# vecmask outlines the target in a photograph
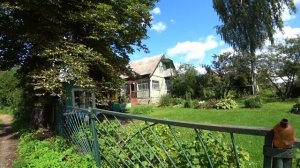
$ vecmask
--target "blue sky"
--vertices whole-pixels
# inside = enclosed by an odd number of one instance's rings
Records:
[[[167,57],[172,59],[176,65],[183,63],[193,64],[201,73],[201,64],[210,64],[212,60],[212,55],[221,53],[225,51],[231,50],[229,46],[222,41],[219,35],[216,34],[215,26],[221,24],[217,15],[213,8],[212,1],[210,0],[162,0],[156,4],[156,8],[151,12],[153,16],[152,26],[148,31],[149,38],[143,41],[149,49],[151,53],[136,52],[130,56],[132,61],[161,54],[165,54]],[[294,37],[298,34],[300,34],[300,0],[294,0],[298,11],[295,15],[290,15],[286,10],[282,16],[285,22],[284,33],[276,33],[275,38],[280,39],[288,37]]]

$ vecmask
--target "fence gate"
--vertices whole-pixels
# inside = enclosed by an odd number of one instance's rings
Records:
[[[272,130],[264,128],[255,128],[215,125],[158,119],[104,110],[92,108],[88,109],[83,109],[71,107],[64,110],[62,123],[63,129],[62,133],[69,141],[77,147],[78,152],[85,154],[92,154],[96,161],[98,167],[212,167],[251,167],[248,163],[247,156],[237,145],[235,139],[237,134],[260,136],[265,137],[265,144],[261,147],[261,151],[264,155],[263,164],[263,168],[271,168],[272,166],[285,168],[293,165],[300,164],[299,160],[292,163],[293,149],[272,149]],[[300,143],[298,140],[295,144],[296,149],[300,147]],[[257,165],[254,167],[262,167],[262,165]]]

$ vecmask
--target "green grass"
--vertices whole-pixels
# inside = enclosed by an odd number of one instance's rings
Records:
[[[4,123],[0,118],[0,124],[3,124]]]
[[[0,106],[0,114],[13,114],[13,108],[6,106]]]
[[[271,100],[273,101],[263,101],[265,102],[262,108],[257,109],[253,109],[243,108],[243,101],[238,99],[239,106],[238,108],[229,110],[203,109],[196,109],[176,108],[168,107],[164,108],[156,107],[154,108],[152,113],[147,115],[149,116],[159,118],[176,120],[196,122],[212,124],[233,125],[245,126],[254,127],[259,127],[272,128],[276,124],[283,118],[289,119],[290,124],[295,128],[296,132],[300,130],[300,117],[299,115],[288,113],[294,103],[296,102],[292,101],[282,102]],[[247,150],[250,154],[250,158],[254,164],[250,167],[261,167],[262,165],[263,153],[262,155],[264,137],[245,135],[236,135],[235,138],[238,145],[239,146]],[[187,132],[185,136],[190,136]],[[230,141],[228,137],[226,141]]]

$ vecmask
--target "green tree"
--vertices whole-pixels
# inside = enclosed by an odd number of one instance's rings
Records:
[[[300,36],[296,37],[298,38],[287,39],[282,43],[275,45],[269,47],[268,53],[263,54],[259,56],[260,63],[259,68],[261,72],[262,77],[266,78],[276,89],[278,93],[282,100],[285,100],[286,98],[290,98],[295,91],[297,82],[297,78],[299,78],[300,72],[300,54],[299,50],[300,46]]]
[[[249,64],[249,60],[247,56],[243,56],[243,53],[239,52],[227,52],[222,54],[213,56],[214,60],[213,60],[211,65],[204,65],[205,68],[208,73],[208,75],[212,75],[216,77],[213,77],[220,80],[215,80],[216,82],[213,86],[217,88],[214,88],[214,89],[216,93],[216,98],[226,98],[228,95],[229,91],[234,91],[236,94],[236,96],[240,96],[246,93],[248,89],[247,89],[249,81],[249,68],[244,66]]]
[[[189,64],[181,64],[179,68],[177,74],[174,78],[173,83],[173,87],[172,94],[179,97],[186,98],[193,98],[197,97],[196,90],[197,92],[197,81],[198,73],[194,66],[193,66]]]
[[[7,106],[13,107],[16,108],[20,102],[21,98],[21,90],[19,87],[20,82],[17,77],[16,74],[17,68],[12,68],[12,69],[5,71],[0,71],[0,107]]]
[[[120,73],[129,72],[127,66],[129,59],[128,54],[133,53],[135,49],[147,51],[146,47],[141,41],[147,37],[147,28],[151,26],[151,16],[150,11],[154,6],[156,0],[129,0],[107,1],[95,1],[91,0],[85,1],[70,0],[68,1],[54,0],[50,1],[30,0],[17,0],[13,1],[7,0],[2,0],[0,4],[0,69],[4,70],[17,65],[20,66],[19,74],[21,78],[21,84],[26,90],[26,96],[31,97],[25,100],[41,101],[40,99],[48,100],[49,95],[56,95],[61,96],[63,92],[62,86],[63,82],[74,82],[77,86],[84,87],[96,86],[99,90],[116,90],[119,86],[121,82]],[[32,97],[37,95],[39,99]]]
[[[264,44],[266,39],[269,39],[273,44],[273,35],[276,31],[276,27],[281,31],[283,27],[282,14],[285,7],[291,12],[295,12],[296,8],[292,0],[224,0],[213,0],[213,6],[219,17],[223,25],[217,26],[217,33],[221,35],[225,42],[232,46],[235,49],[244,52],[248,53],[251,57],[251,70],[252,90],[253,94],[256,94],[258,90],[256,78],[256,65],[257,61],[255,53],[256,49],[261,48]]]

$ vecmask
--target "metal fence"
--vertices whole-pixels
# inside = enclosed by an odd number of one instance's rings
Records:
[[[251,167],[249,157],[246,151],[237,146],[235,139],[237,134],[260,136],[264,136],[264,146],[261,146],[264,157],[263,162],[259,167],[270,168],[276,164],[277,167],[285,167],[300,166],[300,160],[294,160],[292,164],[293,153],[293,149],[276,149],[272,148],[272,141],[273,133],[270,129],[262,128],[254,128],[235,126],[227,126],[186,122],[151,118],[142,116],[97,109],[91,109],[67,108],[63,114],[63,119],[61,123],[63,127],[63,135],[69,139],[72,144],[76,145],[79,152],[83,154],[92,154],[96,161],[98,167],[104,167],[246,167]],[[294,146],[300,149],[300,143],[298,140]]]

